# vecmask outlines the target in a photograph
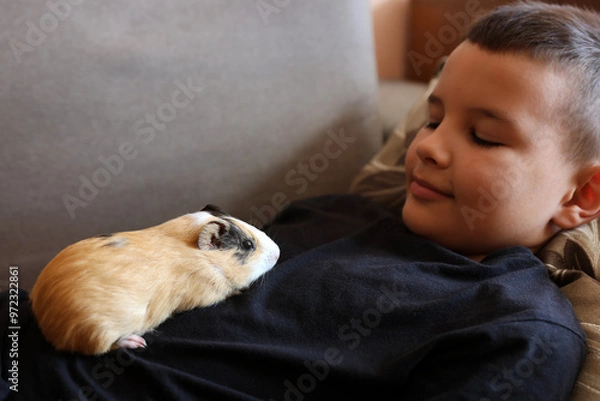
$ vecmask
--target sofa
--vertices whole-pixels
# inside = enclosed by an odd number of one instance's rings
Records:
[[[291,0],[205,0],[201,2],[117,1],[51,0],[43,3],[17,2],[4,4],[1,16],[4,49],[0,54],[0,111],[3,137],[0,175],[3,191],[0,201],[0,265],[3,270],[2,289],[30,290],[44,265],[66,245],[93,235],[148,227],[213,203],[241,219],[261,227],[295,200],[325,194],[347,192],[350,188],[369,195],[368,179],[374,165],[381,166],[382,155],[396,152],[406,133],[420,123],[419,104],[428,83],[394,79],[387,83],[378,79],[370,5],[367,0],[322,1],[317,5]],[[584,401],[600,393],[600,386],[593,370],[585,371],[592,378],[579,388]],[[385,166],[395,168],[396,159],[383,157]]]
[[[378,89],[368,2],[346,1],[314,9],[293,1],[221,1],[171,3],[142,1],[97,3],[71,0],[57,0],[38,5],[18,3],[5,4],[2,15],[6,46],[0,57],[3,88],[0,95],[4,139],[0,175],[5,190],[0,200],[1,266],[18,266],[20,287],[30,289],[38,273],[56,252],[75,241],[95,234],[147,227],[214,202],[237,217],[262,225],[294,199],[346,189],[354,175],[382,144],[378,106]]]

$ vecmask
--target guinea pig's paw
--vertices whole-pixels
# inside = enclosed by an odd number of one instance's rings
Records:
[[[148,345],[147,344],[144,338],[140,336],[136,335],[131,335],[129,336],[120,338],[116,343],[118,347],[134,349],[139,348],[144,348]]]

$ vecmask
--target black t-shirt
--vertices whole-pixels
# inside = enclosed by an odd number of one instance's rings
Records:
[[[103,356],[91,357],[55,352],[43,338],[29,309],[24,292],[20,301],[18,341],[18,393],[11,392],[10,351],[12,343],[6,295],[1,306],[2,382],[0,388],[13,399],[34,400],[295,400],[352,400],[357,399],[392,400],[567,400],[585,355],[585,337],[569,303],[549,278],[545,267],[527,248],[513,247],[494,252],[478,263],[410,233],[398,218],[359,196],[331,196],[295,202],[264,229],[281,247],[282,254],[278,265],[246,291],[212,307],[182,313],[166,321],[152,333],[144,334],[149,347],[142,350],[117,350]]]

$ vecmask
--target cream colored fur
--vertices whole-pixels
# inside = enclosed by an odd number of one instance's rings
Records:
[[[279,255],[279,247],[261,231],[243,222],[228,217],[228,222],[205,211],[179,217],[152,228],[115,234],[109,237],[94,237],[73,244],[61,251],[42,271],[30,294],[34,314],[45,337],[58,350],[81,352],[85,354],[101,354],[121,345],[133,348],[146,344],[126,345],[123,340],[134,339],[157,326],[174,313],[217,303],[247,285],[274,266]],[[234,254],[236,250],[203,250],[198,247],[199,236],[206,240],[219,233],[216,222],[226,225],[235,224],[254,240],[256,247],[242,263]]]

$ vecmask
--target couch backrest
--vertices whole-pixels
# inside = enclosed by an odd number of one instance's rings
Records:
[[[7,2],[0,16],[2,50],[0,54],[0,117],[2,140],[0,162],[0,267],[19,266],[20,286],[29,290],[38,272],[58,251],[70,243],[95,234],[143,228],[213,203],[259,226],[292,199],[332,192],[345,191],[352,177],[380,145],[380,129],[377,108],[377,85],[368,0],[311,2],[292,0],[117,1],[51,0],[47,2]]]

